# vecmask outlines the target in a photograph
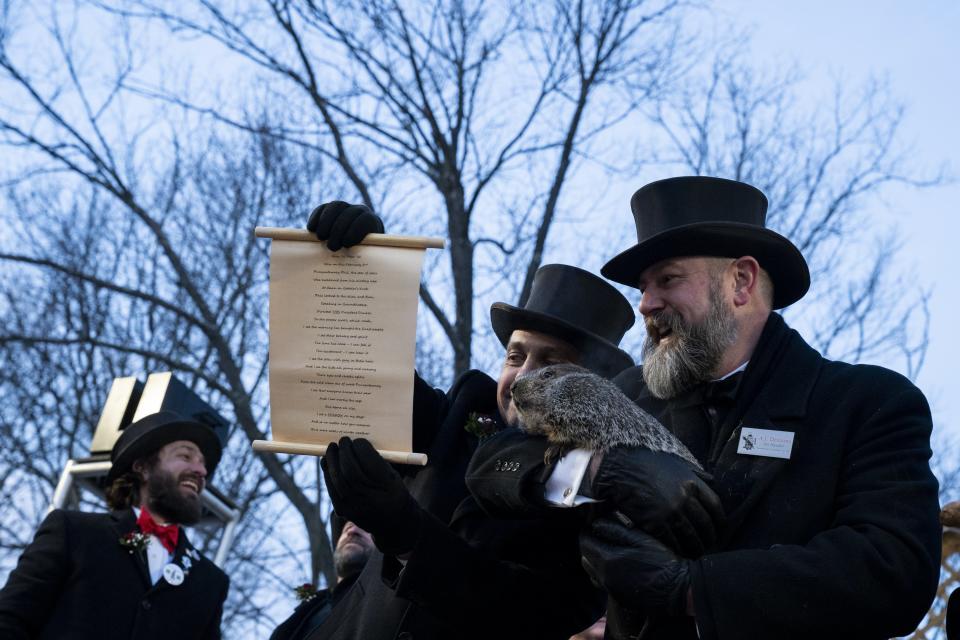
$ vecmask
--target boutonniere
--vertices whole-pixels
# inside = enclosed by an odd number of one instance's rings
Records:
[[[303,602],[309,601],[317,595],[317,589],[312,583],[305,583],[294,588],[295,593],[298,601]]]
[[[465,423],[464,428],[467,432],[475,435],[478,439],[482,440],[498,432],[499,426],[495,419],[488,415],[471,412],[468,416],[467,422]]]
[[[128,550],[128,553],[132,554],[135,552],[145,550],[149,541],[149,537],[144,533],[137,531],[131,531],[118,539],[120,545]]]

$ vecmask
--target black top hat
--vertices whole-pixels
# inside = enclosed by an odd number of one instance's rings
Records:
[[[617,346],[625,333],[635,323],[635,316],[630,304],[620,292],[596,275],[575,267],[559,264],[541,266],[535,274],[529,297],[523,309],[499,301],[493,304],[490,311],[492,328],[505,347],[513,331],[518,329],[541,332],[566,341],[573,345],[581,355],[580,364],[605,377],[611,377],[634,364],[633,359]]]
[[[637,230],[638,244],[617,255],[602,268],[601,273],[611,280],[636,287],[641,273],[648,267],[667,258],[698,255],[732,257],[753,256],[771,277],[774,285],[774,309],[782,308],[800,299],[809,288],[810,278],[807,264],[797,247],[786,238],[764,227],[768,201],[762,192],[749,184],[713,177],[696,176],[671,178],[650,183],[638,190],[630,200]]]
[[[208,478],[212,476],[221,456],[222,446],[212,428],[194,420],[182,416],[172,411],[161,411],[146,416],[126,427],[120,435],[111,452],[112,465],[108,477],[108,482],[129,471],[135,461],[151,454],[165,445],[178,440],[186,440],[195,443],[204,455]]]

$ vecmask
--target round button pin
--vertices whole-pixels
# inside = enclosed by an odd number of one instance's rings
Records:
[[[170,584],[174,586],[178,586],[184,582],[184,572],[178,565],[171,563],[168,564],[163,567],[163,575],[165,580]]]

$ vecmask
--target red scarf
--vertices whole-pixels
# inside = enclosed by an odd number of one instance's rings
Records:
[[[141,507],[140,513],[137,520],[137,525],[144,534],[155,536],[169,553],[173,553],[177,545],[179,534],[179,527],[177,524],[163,525],[159,525],[145,507]]]

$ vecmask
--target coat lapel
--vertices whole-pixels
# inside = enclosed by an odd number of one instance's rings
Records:
[[[794,434],[791,455],[792,460],[803,445],[804,434],[797,429],[807,412],[810,396],[820,372],[822,358],[778,318],[781,330],[787,332],[773,357],[746,374],[742,396],[748,404],[744,407],[738,406],[739,420],[735,416],[721,436],[726,438],[713,467],[715,488],[723,501],[727,514],[727,526],[721,545],[730,540],[780,472],[790,464],[790,459],[742,454],[738,452],[743,427],[789,431]]]
[[[739,388],[735,408],[718,434],[718,441],[712,448],[714,455],[703,457],[704,465],[713,476],[712,486],[720,497],[727,516],[727,525],[720,544],[725,544],[733,537],[750,511],[755,508],[778,474],[791,463],[788,459],[748,455],[737,453],[743,426],[794,432],[792,459],[803,444],[804,434],[797,430],[807,412],[809,401],[823,362],[822,357],[804,342],[800,335],[789,328],[778,314],[771,314]],[[641,366],[621,373],[614,381],[632,399],[667,426],[681,441],[693,445],[700,437],[699,430],[704,428],[696,393],[666,401],[655,399],[643,383]]]
[[[112,512],[113,526],[117,534],[119,550],[125,555],[129,556],[132,563],[134,563],[143,582],[145,587],[152,587],[147,562],[145,550],[138,550],[131,552],[119,544],[119,539],[132,532],[140,532],[136,524],[136,516],[132,508],[123,510],[117,510]]]

